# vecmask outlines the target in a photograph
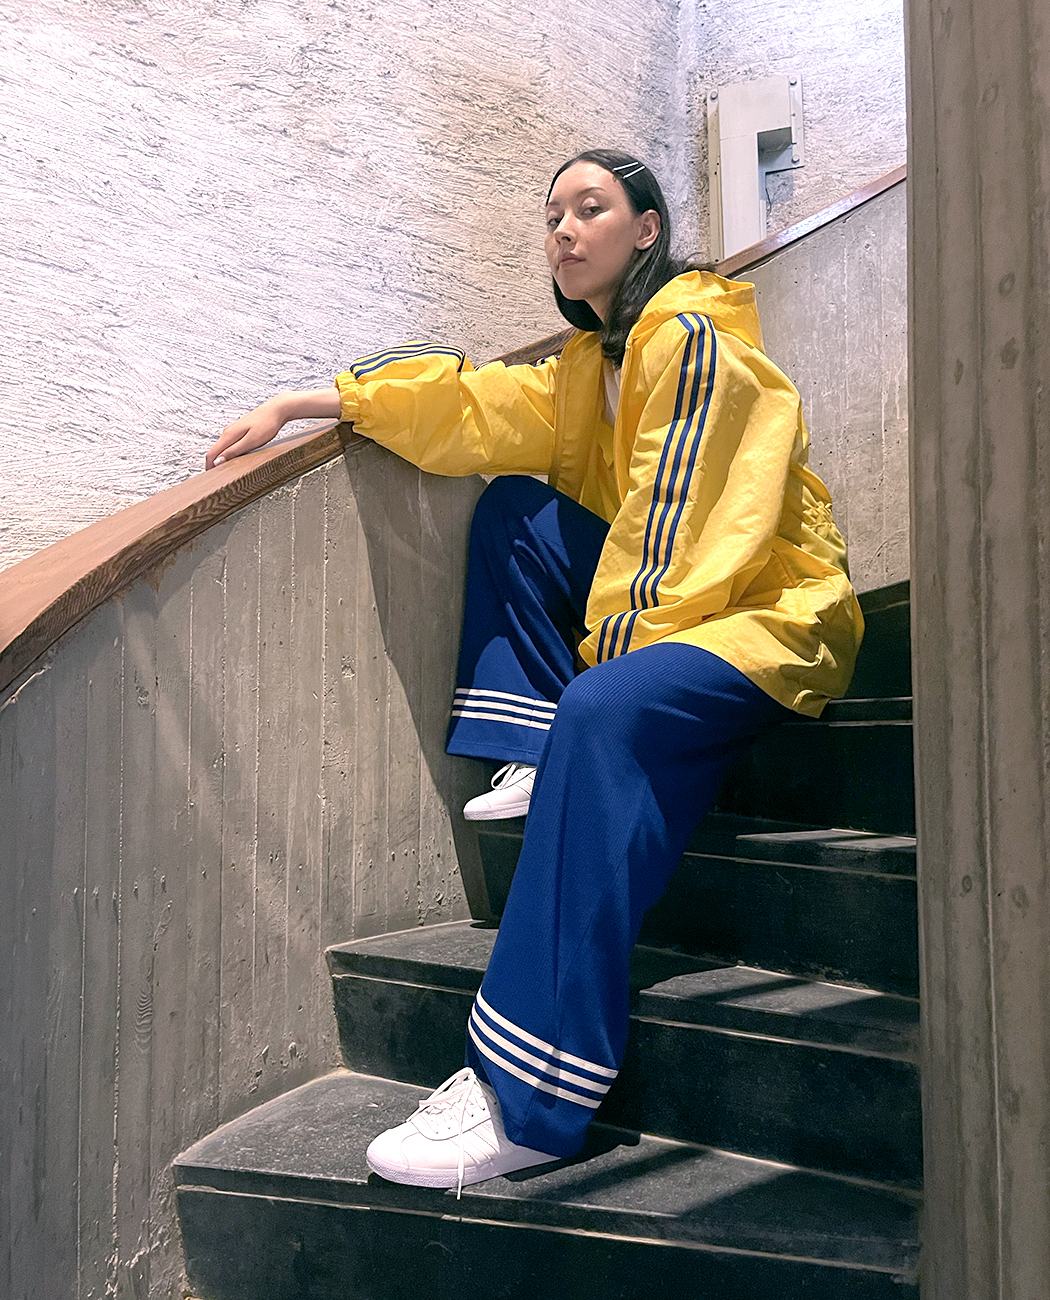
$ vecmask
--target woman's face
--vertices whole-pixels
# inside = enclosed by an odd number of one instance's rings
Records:
[[[546,207],[546,257],[556,283],[566,298],[586,301],[601,319],[605,319],[609,306],[636,250],[650,248],[660,233],[660,217],[654,209],[636,216],[621,182],[599,164],[579,161],[568,168],[556,180]]]

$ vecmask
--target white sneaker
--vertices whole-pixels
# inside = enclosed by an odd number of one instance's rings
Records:
[[[464,1186],[524,1168],[561,1158],[511,1143],[504,1132],[495,1095],[467,1066],[440,1085],[431,1095],[419,1103],[417,1111],[404,1123],[377,1136],[368,1147],[366,1157],[369,1168],[387,1180],[403,1184],[437,1188],[457,1188],[457,1198]]]
[[[463,810],[465,818],[471,820],[493,820],[524,816],[528,813],[536,770],[536,766],[512,761],[500,768],[491,780],[492,791],[469,800]]]

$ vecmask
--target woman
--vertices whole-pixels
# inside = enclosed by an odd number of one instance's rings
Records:
[[[464,635],[448,751],[502,762],[491,792],[467,804],[466,816],[492,818],[529,813],[522,851],[486,976],[470,1017],[466,1066],[432,1094],[409,1120],[372,1141],[368,1164],[387,1179],[448,1188],[575,1154],[622,1060],[628,1024],[628,957],[645,911],[662,893],[696,822],[713,800],[729,762],[757,733],[795,711],[814,716],[848,685],[863,627],[825,487],[807,467],[807,439],[797,391],[763,353],[752,287],[674,263],[665,200],[649,169],[629,155],[603,150],[580,153],[555,174],[546,205],[546,251],[559,308],[579,330],[560,355],[530,367],[492,364],[477,371],[453,348],[414,343],[359,359],[326,391],[280,394],[222,431],[207,464],[262,446],[291,418],[336,415],[425,470],[452,475],[499,474],[478,503],[472,528]]]

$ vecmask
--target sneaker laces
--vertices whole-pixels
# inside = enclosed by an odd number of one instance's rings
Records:
[[[443,1116],[454,1109],[456,1113],[458,1161],[457,1168],[457,1200],[461,1199],[465,1169],[465,1162],[463,1138],[467,1112],[477,1092],[481,1091],[481,1084],[472,1068],[465,1067],[444,1082],[427,1097],[420,1101],[412,1119],[424,1116],[428,1118]]]
[[[514,761],[506,764],[499,769],[492,778],[491,785],[492,789],[499,789],[512,784],[517,780],[535,772],[535,765]]]

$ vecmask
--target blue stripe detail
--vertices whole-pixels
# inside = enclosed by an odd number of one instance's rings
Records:
[[[602,629],[597,652],[597,662],[601,662],[616,656],[616,647],[620,626],[628,611],[623,611],[617,614],[607,616],[602,621]]]
[[[696,331],[689,320],[680,316],[688,335],[679,381],[674,412],[669,433],[664,445],[654,487],[643,547],[642,564],[631,585],[630,598],[632,609],[644,608],[644,590],[639,594],[639,583],[643,584],[649,569],[653,566],[652,537],[655,519],[662,503],[660,497],[669,458],[676,440],[677,430],[682,418],[682,412],[688,385],[695,363]]]
[[[695,467],[713,394],[717,356],[717,344],[713,326],[708,318],[692,313],[677,317],[689,335],[680,375],[674,415],[658,469],[647,525],[642,564],[631,585],[631,612],[624,629],[622,644],[616,649],[623,613],[617,619],[608,658],[628,652],[638,615],[642,610],[657,607],[659,584],[670,568],[674,542],[684,509],[690,481]],[[707,354],[707,378],[703,401],[698,403]],[[688,446],[688,457],[684,474],[680,470]],[[685,395],[688,387],[689,393],[687,405]]]
[[[368,366],[373,362],[382,360],[392,353],[403,352],[409,354],[416,352],[425,352],[435,347],[442,346],[423,340],[414,340],[402,343],[361,356],[355,359],[353,366]]]
[[[465,360],[465,355],[461,350],[423,343],[392,348],[375,357],[360,359],[349,368],[357,381],[394,361],[430,355],[453,356],[457,361],[457,371],[461,371]]]
[[[597,650],[597,662],[602,662],[611,615],[602,620],[600,637]]]
[[[694,470],[706,426],[706,421],[712,399],[716,365],[716,352],[717,348],[714,331],[710,330],[711,347],[706,388],[696,427],[682,484],[687,488]],[[673,541],[685,507],[686,491],[682,490],[669,530],[664,562],[658,573],[654,575],[652,586],[654,605],[658,603],[656,596],[660,582],[668,572],[671,563]]]
[[[697,364],[691,373],[691,383],[684,421],[672,436],[675,446],[673,461],[670,473],[653,497],[661,495],[660,510],[651,551],[650,569],[642,576],[640,608],[646,609],[657,605],[655,576],[660,565],[663,553],[668,553],[673,542],[674,531],[668,530],[665,540],[665,530],[676,500],[676,492],[681,489],[679,500],[683,500],[688,486],[688,479],[683,483],[680,473],[683,454],[697,415],[697,400],[702,378],[707,334],[706,323],[702,317],[695,320],[699,327]],[[687,328],[692,328],[691,322],[680,317]]]
[[[620,629],[623,622],[627,615],[627,611],[621,611],[616,617],[613,625],[608,654],[609,659],[615,657],[618,653],[617,645]]]
[[[623,655],[628,652],[635,625],[638,615],[641,611],[635,609],[631,614],[628,620],[625,632],[622,650]]]

